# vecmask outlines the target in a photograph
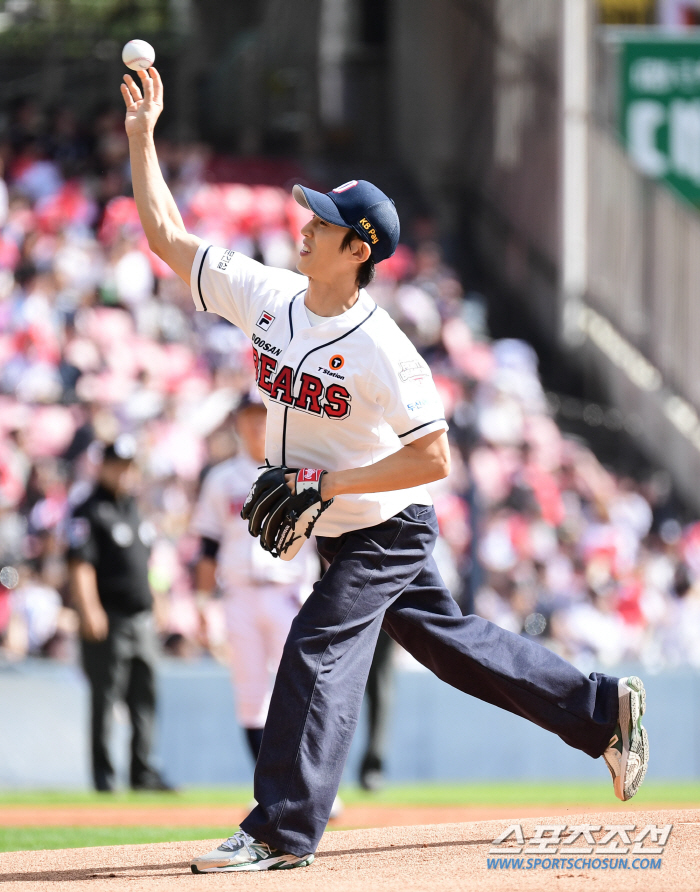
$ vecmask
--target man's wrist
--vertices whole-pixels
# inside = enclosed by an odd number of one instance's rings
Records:
[[[321,480],[320,495],[324,502],[336,497],[340,493],[338,477],[339,472],[327,472],[322,476]]]
[[[129,142],[138,146],[147,147],[154,143],[154,131],[152,130],[143,131],[139,130],[128,134]]]

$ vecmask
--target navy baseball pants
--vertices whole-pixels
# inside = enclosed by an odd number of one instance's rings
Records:
[[[276,679],[255,773],[255,798],[258,805],[240,825],[246,832],[276,848],[298,855],[314,852],[325,829],[357,723],[367,677],[381,625],[404,648],[440,678],[464,692],[523,717],[560,736],[563,741],[595,758],[603,753],[615,729],[618,713],[617,678],[592,673],[589,678],[547,649],[476,616],[463,616],[439,575],[432,553],[438,527],[433,507],[413,505],[382,524],[331,538],[318,538],[318,549],[331,564],[292,624]]]

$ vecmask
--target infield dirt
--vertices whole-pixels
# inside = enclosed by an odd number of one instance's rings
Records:
[[[250,889],[263,888],[269,892],[296,888],[309,892],[430,892],[458,890],[528,890],[593,889],[597,892],[633,890],[686,891],[700,888],[700,810],[630,810],[521,819],[526,841],[533,836],[535,824],[620,824],[636,826],[674,824],[659,869],[621,870],[494,870],[487,867],[487,855],[494,838],[506,828],[503,820],[329,832],[323,838],[313,866],[292,871],[251,874],[192,875],[189,869],[189,858],[217,845],[221,840],[0,854],[0,882],[6,892],[60,892],[85,888],[138,892],[231,888],[233,884]]]
[[[179,805],[158,806],[110,803],[95,806],[85,805],[8,805],[0,806],[0,827],[108,827],[112,826],[195,827],[230,827],[232,832],[249,812],[247,808],[211,805]],[[410,806],[366,804],[346,806],[338,819],[331,822],[331,829],[359,829],[397,826],[476,822],[501,819],[505,820],[540,816],[543,806],[502,805],[496,806]],[[570,812],[576,809],[557,806],[556,811]],[[612,805],[604,811],[618,811],[617,807]]]

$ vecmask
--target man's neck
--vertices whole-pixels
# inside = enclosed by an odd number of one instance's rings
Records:
[[[359,300],[359,290],[354,283],[345,287],[313,279],[309,279],[308,289],[305,298],[305,305],[311,312],[323,317],[330,317],[340,315],[350,309]]]

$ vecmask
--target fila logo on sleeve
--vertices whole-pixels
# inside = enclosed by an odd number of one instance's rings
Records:
[[[256,324],[256,325],[263,330],[267,331],[276,317],[270,313],[264,310]]]

